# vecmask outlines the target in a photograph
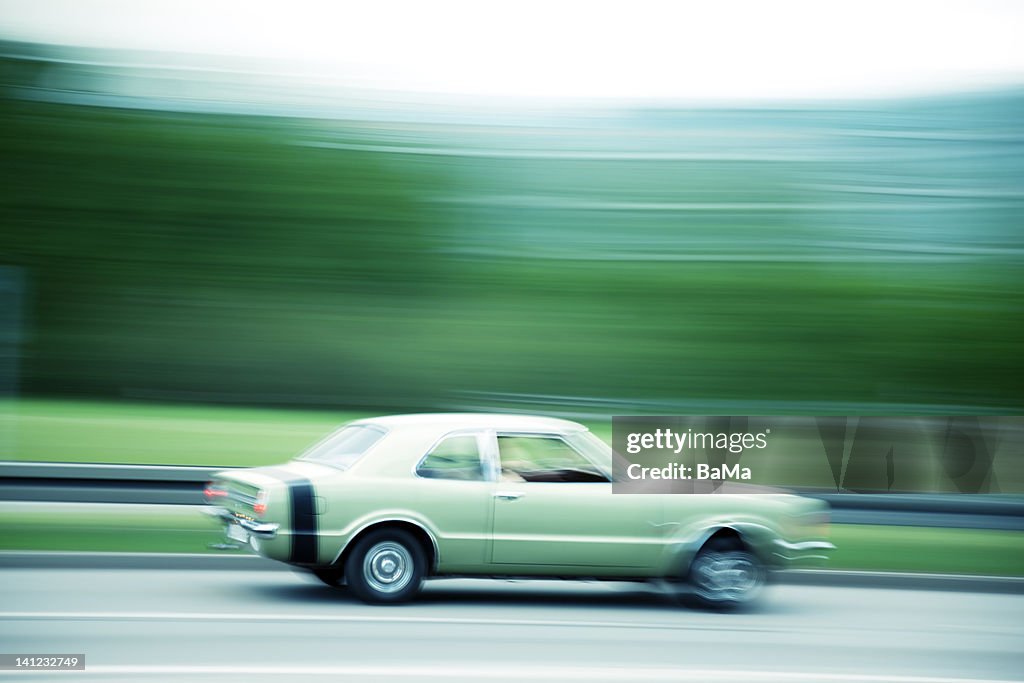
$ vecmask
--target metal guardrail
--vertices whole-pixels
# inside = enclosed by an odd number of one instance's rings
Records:
[[[202,489],[213,473],[231,468],[196,466],[129,465],[20,462],[0,461],[0,500],[11,501],[177,504],[203,504]]]
[[[205,482],[212,473],[232,468],[228,467],[163,465],[134,465],[87,463],[44,462],[0,461],[0,478],[53,478],[82,479],[148,480]]]
[[[823,500],[831,505],[833,523],[989,529],[1000,530],[1024,530],[1024,496],[995,494],[882,494],[826,493],[815,491],[797,491],[802,495]]]
[[[90,502],[95,503],[203,504],[202,489],[213,473],[232,468],[199,466],[126,465],[0,461],[0,501]],[[824,500],[832,506],[832,522],[842,524],[871,524],[1017,530],[1024,530],[1024,496],[991,494],[978,495],[958,494],[849,494],[815,491],[796,491],[800,494]]]

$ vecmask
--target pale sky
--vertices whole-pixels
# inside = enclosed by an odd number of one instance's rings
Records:
[[[629,1],[625,2],[501,0],[448,0],[336,2],[301,0],[0,0],[0,38],[63,44],[254,57],[273,61],[268,69],[329,74],[343,84],[408,91],[528,97],[567,97],[693,99],[769,99],[879,96],[963,90],[1024,82],[1024,2],[1004,1],[747,0],[688,2]]]

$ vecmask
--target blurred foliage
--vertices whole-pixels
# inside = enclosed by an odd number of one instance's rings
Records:
[[[278,464],[298,455],[345,422],[373,415],[364,413],[176,403],[84,401],[37,399],[21,399],[16,401],[0,402],[0,427],[9,426],[8,454],[3,458],[27,461],[100,462],[123,464],[180,465],[247,467]]]
[[[394,302],[405,308],[428,296],[439,264],[428,257],[429,210],[415,201],[419,186],[432,181],[368,153],[338,154],[288,145],[287,123],[257,118],[131,112],[4,101],[1,125],[3,250],[7,263],[24,267],[29,273],[31,334],[23,381],[28,392],[116,395],[150,389],[232,395],[282,393],[282,403],[301,397],[375,404],[408,379],[394,362]]]
[[[177,113],[0,99],[0,265],[20,267],[28,283],[20,384],[23,393],[385,408],[440,406],[463,392],[511,392],[588,397],[733,400],[732,414],[743,414],[745,401],[857,402],[863,404],[981,406],[1020,411],[1023,379],[1024,280],[1021,276],[1020,96],[1000,102],[996,116],[938,104],[920,111],[825,113],[811,119],[769,111],[671,118],[666,113],[589,136],[607,140],[646,131],[622,143],[656,152],[688,125],[725,127],[725,158],[680,157],[676,160],[531,158],[414,154],[372,151],[385,135],[420,143],[424,128],[365,124],[224,114]],[[766,123],[799,138],[800,131],[831,126],[833,147],[799,147],[763,160],[768,132],[740,135]],[[981,135],[988,126],[1009,126],[1010,136],[987,142],[928,133],[929,116]],[[469,149],[487,143],[478,126],[453,126],[436,133],[434,141]],[[532,139],[515,129],[501,134],[523,145],[582,145],[582,135]],[[883,127],[881,138],[858,143],[855,122]],[[882,187],[850,195],[850,180]],[[685,143],[700,152],[714,143],[699,137]],[[914,186],[917,211],[900,194]],[[309,139],[346,143],[315,146]],[[997,199],[977,200],[988,188]]]

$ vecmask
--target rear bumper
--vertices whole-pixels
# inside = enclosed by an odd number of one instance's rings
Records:
[[[788,568],[804,565],[812,565],[828,559],[828,551],[835,550],[836,546],[830,542],[821,540],[797,542],[789,542],[782,539],[775,539],[773,543],[773,554],[779,563]]]
[[[280,525],[275,523],[260,522],[236,515],[228,510],[219,507],[207,506],[203,510],[204,513],[217,518],[226,524],[236,524],[240,526],[250,534],[262,539],[270,540],[276,537]]]

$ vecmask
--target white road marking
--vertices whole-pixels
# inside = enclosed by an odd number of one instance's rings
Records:
[[[768,631],[775,633],[805,634],[820,631],[821,627],[763,626],[745,626],[734,622],[726,625],[717,625],[708,623],[648,622],[543,619],[512,619],[462,617],[373,615],[188,612],[19,612],[0,612],[0,620],[19,621],[189,621],[261,623],[275,622],[284,623],[345,623],[476,626],[542,627],[582,629],[614,629],[760,633]],[[960,624],[936,625],[937,630],[965,632],[965,627]],[[979,628],[967,628],[968,631],[979,632]]]
[[[559,666],[555,665],[524,665],[519,662],[494,662],[486,665],[452,664],[435,665],[423,663],[417,666],[363,665],[288,666],[284,665],[208,665],[90,666],[84,671],[75,672],[75,677],[88,676],[177,676],[214,675],[281,676],[293,679],[302,676],[358,676],[369,677],[521,680],[525,678],[545,680],[591,680],[754,681],[762,683],[805,681],[817,683],[1014,683],[1007,679],[960,678],[956,677],[792,671],[692,669],[672,668]],[[17,672],[5,671],[2,675]]]
[[[263,622],[328,622],[351,623],[414,624],[429,624],[539,627],[658,629],[683,630],[764,631],[764,628],[745,628],[741,626],[686,625],[674,623],[651,623],[619,621],[516,619],[457,617],[436,617],[311,614],[246,613],[189,612],[0,612],[0,620],[74,620],[97,621],[206,621],[258,623]]]

